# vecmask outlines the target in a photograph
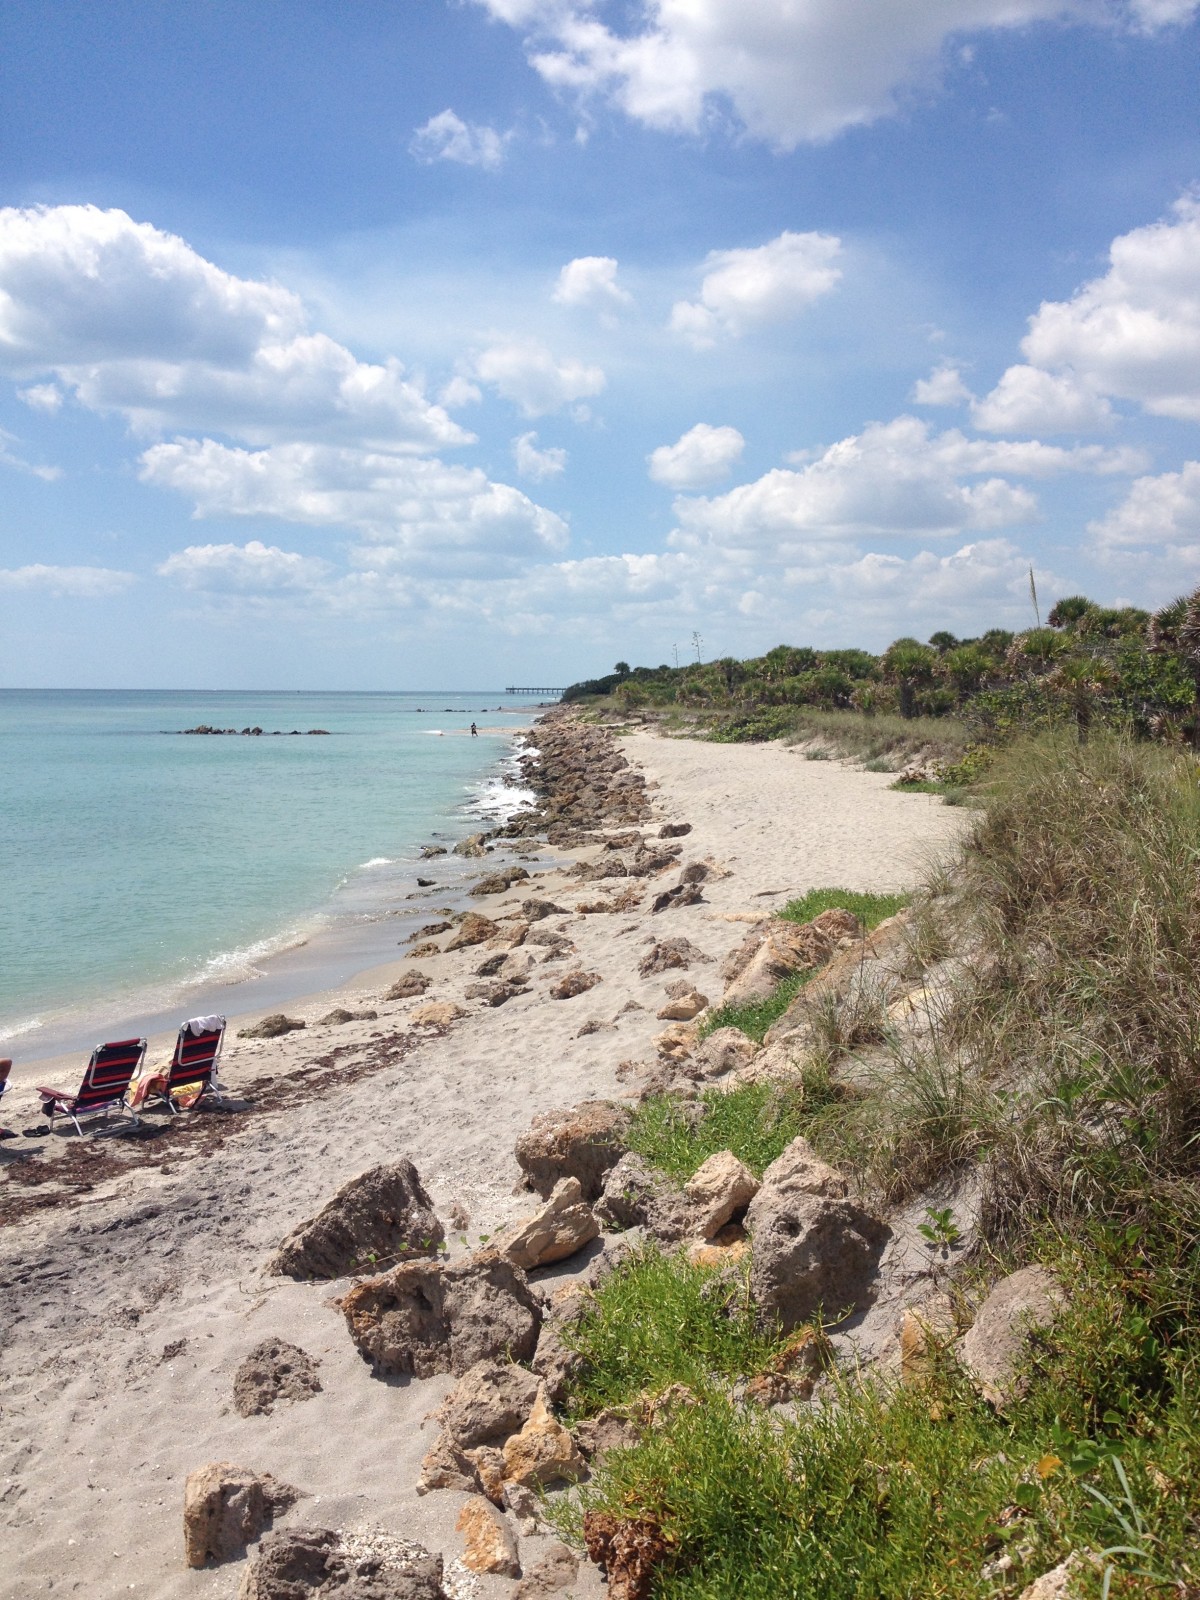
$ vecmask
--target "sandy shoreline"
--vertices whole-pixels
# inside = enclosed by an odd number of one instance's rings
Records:
[[[650,915],[650,899],[674,874],[646,883],[642,906],[627,913],[554,916],[537,925],[561,930],[576,952],[546,964],[546,947],[529,945],[529,988],[496,1009],[464,996],[486,951],[477,948],[390,963],[284,1007],[310,1026],[274,1042],[237,1039],[244,1018],[231,1018],[223,1076],[236,1096],[254,1084],[254,1106],[134,1148],[136,1159],[107,1170],[116,1141],[59,1139],[47,1164],[44,1141],[16,1140],[1,1148],[0,1207],[21,1220],[0,1230],[0,1280],[6,1303],[0,1367],[0,1524],[7,1528],[0,1597],[40,1593],[234,1597],[245,1563],[194,1572],[182,1565],[182,1481],[193,1468],[218,1459],[273,1473],[306,1491],[287,1522],[382,1526],[454,1558],[462,1549],[453,1525],[463,1496],[449,1491],[415,1497],[419,1461],[435,1435],[420,1425],[453,1381],[377,1379],[361,1361],[331,1300],[339,1284],[301,1285],[262,1272],[273,1246],[350,1176],[403,1154],[414,1160],[442,1218],[456,1201],[471,1213],[465,1241],[447,1227],[452,1255],[534,1208],[530,1195],[514,1195],[513,1143],[537,1111],[628,1091],[616,1071],[622,1061],[651,1061],[666,980],[636,974],[646,939],[682,933],[716,962],[743,936],[744,919],[819,884],[885,891],[914,884],[929,853],[954,839],[964,818],[932,797],[891,792],[888,779],[778,747],[705,745],[639,733],[622,740],[626,756],[644,772],[655,817],[641,829],[649,839],[663,822],[691,822],[681,859],[715,863],[702,903]],[[244,1420],[231,1407],[232,1371],[250,1348],[269,1334],[291,1339],[321,1362],[322,1393],[303,1403]],[[511,915],[531,894],[570,908],[614,887],[553,872],[470,904],[493,919]],[[445,1031],[410,1023],[421,1000],[381,1001],[395,975],[416,966],[433,981],[424,1001],[453,1001],[465,1013]],[[56,1187],[13,1178],[15,1156],[54,1167],[85,1145],[96,1151],[94,1180],[77,1167],[70,1189],[49,1203]],[[10,1126],[38,1120],[26,1083],[51,1071],[45,1062],[20,1074],[5,1111]],[[576,965],[603,979],[571,1000],[551,1000],[548,986]],[[378,1020],[318,1028],[317,1018],[335,1007],[377,1009]],[[579,1259],[530,1274],[536,1284],[579,1270]],[[508,1580],[475,1579],[480,1597],[512,1593]],[[501,840],[480,870],[520,860]],[[560,853],[563,865],[601,853],[591,846]],[[542,1539],[523,1540],[523,1559],[532,1564]],[[572,1592],[601,1593],[590,1571]],[[706,991],[707,964],[692,973],[700,988]]]

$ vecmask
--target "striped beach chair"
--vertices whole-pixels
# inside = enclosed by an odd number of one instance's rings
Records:
[[[9,1082],[9,1075],[13,1064],[11,1058],[0,1058],[0,1102],[11,1086]],[[5,1139],[17,1136],[12,1131],[0,1125],[0,1139]]]
[[[162,1100],[173,1114],[183,1106],[194,1107],[206,1095],[220,1102],[224,1100],[218,1082],[218,1066],[226,1024],[225,1017],[213,1015],[188,1020],[180,1028],[171,1062],[166,1072],[153,1078],[146,1104]]]
[[[147,1040],[138,1038],[98,1045],[92,1053],[79,1091],[74,1094],[41,1086],[36,1091],[42,1098],[42,1112],[53,1123],[54,1116],[62,1114],[70,1118],[78,1133],[82,1134],[81,1118],[103,1115],[106,1120],[115,1112],[128,1116],[135,1125],[139,1120],[127,1101],[131,1081],[140,1068],[147,1048]]]

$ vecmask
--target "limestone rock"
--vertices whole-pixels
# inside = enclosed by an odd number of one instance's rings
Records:
[[[594,1207],[595,1214],[603,1224],[618,1230],[641,1226],[662,1242],[673,1243],[685,1237],[692,1231],[693,1217],[684,1192],[668,1178],[638,1154],[629,1151],[608,1173],[603,1190]]]
[[[579,1560],[566,1546],[556,1541],[551,1543],[542,1557],[518,1585],[513,1595],[513,1600],[548,1600],[566,1590],[578,1577]]]
[[[468,1493],[476,1492],[480,1487],[475,1464],[447,1433],[443,1432],[422,1459],[419,1477],[415,1486],[416,1495],[422,1496],[432,1491],[445,1489]]]
[[[466,1014],[463,1009],[454,1002],[444,1001],[431,1001],[416,1007],[409,1016],[409,1021],[414,1025],[425,1025],[445,1028]]]
[[[713,1237],[731,1220],[735,1213],[744,1209],[752,1201],[761,1186],[753,1174],[731,1151],[725,1150],[708,1157],[684,1187],[684,1193],[694,1208],[696,1230],[705,1240]]]
[[[404,1544],[402,1559],[375,1552],[366,1536],[342,1535],[328,1528],[293,1528],[270,1534],[263,1540],[243,1578],[237,1600],[447,1600],[442,1584],[442,1560],[419,1546]],[[389,1545],[401,1542],[387,1539]]]
[[[450,1371],[461,1376],[476,1362],[504,1357],[519,1362],[533,1356],[541,1323],[541,1307],[522,1272],[493,1251],[483,1251],[446,1265],[431,1261],[408,1261],[381,1275],[358,1283],[340,1300],[351,1336],[362,1354],[380,1373],[411,1373],[420,1378]]]
[[[527,1487],[536,1487],[562,1481],[572,1482],[585,1475],[586,1469],[573,1436],[550,1412],[544,1391],[538,1397],[522,1429],[508,1438],[503,1447],[505,1479]]]
[[[219,1563],[240,1557],[248,1544],[259,1537],[271,1516],[271,1507],[261,1475],[227,1462],[215,1462],[193,1471],[186,1480],[183,1515],[185,1556],[188,1566],[200,1568],[210,1560]]]
[[[468,985],[463,992],[466,999],[481,999],[492,1007],[498,1007],[527,990],[528,985],[500,980],[480,982]]]
[[[430,940],[444,932],[449,931],[452,925],[449,921],[439,920],[422,926],[408,936],[408,943],[417,943],[424,940]]]
[[[692,824],[684,822],[666,823],[659,829],[659,837],[665,839],[684,837],[692,832]]]
[[[560,1180],[570,1176],[578,1179],[585,1201],[594,1201],[600,1194],[606,1174],[618,1161],[624,1150],[623,1140],[631,1118],[628,1109],[609,1101],[586,1101],[574,1107],[536,1115],[531,1126],[516,1142],[515,1155],[530,1187],[547,1200]]]
[[[684,936],[655,941],[651,949],[638,964],[638,973],[644,977],[653,976],[672,969],[688,970],[693,962],[704,963],[712,960]]]
[[[807,1328],[801,1330],[773,1359],[767,1369],[750,1380],[744,1389],[747,1398],[767,1407],[811,1398],[816,1378],[829,1363],[831,1348],[828,1338],[814,1329]]]
[[[687,1059],[699,1044],[699,1029],[694,1022],[675,1022],[654,1038],[654,1044],[658,1055],[665,1060],[678,1062]]]
[[[885,1224],[853,1203],[771,1182],[769,1167],[761,1188],[747,1211],[746,1226],[752,1240],[751,1294],[764,1316],[777,1316],[787,1330],[810,1320],[819,1311],[828,1319],[867,1300],[880,1255],[890,1232]]]
[[[302,1401],[321,1391],[322,1386],[317,1375],[318,1363],[299,1347],[277,1338],[268,1338],[257,1345],[240,1364],[234,1376],[233,1392],[235,1409],[243,1417],[270,1413],[275,1404],[285,1401]]]
[[[603,1568],[608,1578],[607,1600],[648,1600],[655,1570],[667,1556],[668,1548],[658,1525],[648,1519],[621,1519],[610,1513],[592,1510],[584,1513],[583,1532],[589,1559]]]
[[[1061,1563],[1035,1580],[1022,1591],[1020,1600],[1079,1600],[1083,1593],[1080,1577],[1082,1564],[1078,1553],[1074,1552]]]
[[[584,1311],[588,1302],[588,1291],[577,1283],[568,1283],[554,1296],[543,1322],[532,1363],[533,1370],[544,1383],[547,1397],[556,1404],[564,1398],[571,1382],[581,1368],[582,1359],[563,1336]]]
[[[657,895],[651,905],[651,911],[655,914],[667,910],[701,903],[703,897],[698,883],[681,881],[678,885]]]
[[[481,832],[470,835],[453,846],[453,854],[469,858],[478,858],[486,854],[485,845],[485,834]]]
[[[908,958],[907,939],[908,913],[902,911],[862,937],[846,940],[844,947],[837,950],[817,974],[802,987],[784,1014],[768,1031],[765,1042],[768,1046],[806,1032],[816,1008],[844,995],[865,982],[886,1000],[889,987]]]
[[[818,1156],[806,1139],[801,1136],[793,1140],[763,1173],[762,1188],[772,1195],[813,1195],[836,1199],[845,1198],[849,1191],[847,1180]]]
[[[534,898],[523,900],[520,906],[524,917],[531,923],[543,920],[552,915],[564,915],[568,914],[566,909],[549,900]]]
[[[575,1254],[600,1233],[600,1226],[585,1200],[578,1179],[571,1177],[559,1181],[543,1208],[504,1236],[497,1246],[505,1257],[524,1270],[562,1260]]]
[[[751,1064],[760,1047],[737,1027],[724,1027],[714,1031],[701,1042],[692,1054],[691,1063],[702,1078],[717,1079],[742,1069]]]
[[[437,857],[446,855],[447,851],[445,847],[431,844],[421,848],[420,855],[420,859],[432,859]]]
[[[530,875],[525,868],[513,865],[488,874],[471,888],[469,892],[472,897],[481,897],[505,892],[516,882],[528,879]]]
[[[496,936],[500,931],[498,924],[489,918],[477,913],[467,912],[453,935],[444,948],[448,951],[453,951],[474,946]]]
[[[559,981],[552,985],[549,991],[551,997],[558,1000],[570,999],[588,991],[603,981],[600,974],[586,972],[581,969],[566,974]]]
[[[520,1484],[502,1482],[501,1503],[503,1508],[511,1513],[517,1524],[518,1532],[525,1537],[531,1537],[538,1532],[541,1509],[541,1503],[534,1491]]]
[[[498,1507],[502,1507],[504,1503],[504,1456],[497,1446],[485,1445],[475,1447],[465,1452],[475,1471],[479,1489],[485,1497]]]
[[[996,1407],[1002,1409],[1023,1393],[1027,1380],[1020,1370],[1037,1330],[1052,1327],[1067,1299],[1062,1287],[1049,1269],[1032,1265],[1002,1279],[987,1296],[959,1347],[962,1361],[979,1393]]]
[[[401,976],[385,993],[383,998],[386,1002],[420,997],[430,988],[432,980],[428,976],[418,971],[412,971]]]
[[[475,1573],[514,1577],[520,1576],[520,1567],[515,1540],[504,1517],[482,1496],[472,1496],[462,1506],[455,1528],[464,1535],[463,1565]]]
[[[470,1367],[440,1408],[439,1416],[446,1432],[458,1447],[467,1449],[504,1440],[521,1428],[529,1417],[539,1392],[539,1381],[533,1374],[512,1362],[482,1361]]]
[[[670,998],[656,1014],[659,1020],[689,1022],[707,1008],[709,1002],[706,996],[690,986],[684,986],[681,992]]]
[[[302,1030],[306,1027],[306,1021],[289,1017],[282,1013],[275,1013],[264,1017],[257,1023],[241,1029],[239,1033],[239,1038],[260,1039],[271,1039],[282,1036],[290,1032]]]
[[[298,1279],[335,1278],[348,1272],[374,1270],[375,1261],[435,1254],[444,1240],[444,1230],[411,1160],[403,1159],[370,1169],[344,1185],[313,1219],[301,1224],[283,1241],[270,1266],[273,1272]]]
[[[743,1226],[729,1222],[710,1239],[697,1241],[688,1247],[688,1260],[692,1265],[708,1268],[724,1268],[743,1260],[749,1251],[749,1239]]]
[[[614,1408],[606,1407],[595,1416],[578,1423],[573,1431],[580,1451],[590,1463],[599,1464],[607,1453],[617,1449],[630,1448],[640,1440],[643,1430],[633,1418]]]

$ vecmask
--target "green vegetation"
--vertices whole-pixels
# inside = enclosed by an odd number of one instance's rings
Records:
[[[844,1010],[817,1027],[817,1051],[794,1089],[748,1086],[688,1103],[649,1100],[634,1117],[633,1145],[680,1180],[716,1149],[731,1147],[758,1171],[798,1132],[878,1198],[916,1196],[967,1163],[981,1170],[984,1206],[968,1272],[978,1282],[1033,1260],[1052,1266],[1072,1296],[1061,1321],[1032,1346],[1026,1395],[999,1414],[975,1395],[946,1349],[921,1386],[895,1388],[832,1376],[824,1403],[789,1417],[744,1400],[737,1381],[769,1368],[779,1345],[749,1322],[739,1277],[709,1277],[669,1257],[622,1267],[603,1285],[579,1338],[585,1366],[571,1403],[580,1411],[684,1382],[703,1403],[667,1405],[637,1446],[611,1454],[556,1519],[573,1538],[589,1507],[653,1523],[669,1551],[653,1582],[653,1600],[876,1600],[926,1595],[1015,1599],[1032,1579],[1076,1551],[1096,1554],[1076,1575],[1082,1596],[1200,1594],[1200,1009],[1195,1002],[1200,961],[1200,770],[1190,755],[1090,728],[1083,744],[1073,721],[1002,752],[983,784],[984,806],[954,870],[939,872],[914,907],[910,929],[924,964],[948,950],[969,954],[952,986],[940,992],[935,1027],[898,1036]],[[873,1075],[842,1084],[830,1062],[860,1026],[873,1036]],[[930,1250],[950,1259],[960,1220],[938,1200],[923,1215]],[[788,912],[801,917],[829,903],[815,900]]]
[[[953,787],[972,781],[993,751],[1021,735],[1065,726],[1083,743],[1101,728],[1121,728],[1143,739],[1200,747],[1200,593],[1199,589],[1150,615],[1135,608],[1105,608],[1079,595],[1057,601],[1048,622],[1017,634],[997,628],[963,641],[941,629],[926,644],[911,638],[896,639],[879,657],[858,649],[826,650],[780,645],[758,658],[627,670],[571,686],[563,697],[569,702],[608,696],[620,711],[653,711],[720,741],[786,740],[810,743],[813,760],[838,755],[897,767],[914,754],[942,764]]]
[[[777,1332],[758,1327],[749,1295],[746,1271],[729,1275],[690,1265],[680,1255],[667,1255],[651,1245],[638,1250],[601,1284],[572,1336],[572,1346],[583,1356],[583,1370],[572,1400],[575,1415],[589,1415],[607,1406],[622,1406],[642,1396],[654,1397],[676,1382],[700,1392],[723,1380],[762,1371],[786,1342]]]
[[[708,1013],[701,1024],[701,1036],[705,1037],[723,1027],[735,1027],[760,1044],[770,1027],[787,1009],[807,979],[808,973],[799,973],[781,982],[770,996],[764,999],[745,1003],[724,1005]]]
[[[856,892],[838,888],[813,889],[800,898],[789,901],[777,914],[783,919],[797,923],[807,923],[830,908],[850,911],[869,932],[885,920],[893,916],[908,904],[910,897],[906,894],[880,894]]]
[[[707,1089],[698,1102],[684,1102],[670,1095],[654,1096],[639,1103],[627,1139],[628,1146],[677,1181],[686,1182],[709,1156],[728,1148],[758,1176],[806,1127],[815,1107],[815,1098],[801,1087],[784,1090],[769,1084],[747,1084],[728,1091]]]

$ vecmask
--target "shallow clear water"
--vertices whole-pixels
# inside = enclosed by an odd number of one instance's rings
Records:
[[[150,1010],[258,974],[265,959],[302,941],[346,949],[346,930],[380,922],[414,887],[419,847],[440,832],[448,843],[482,825],[481,813],[505,814],[514,807],[512,739],[532,713],[499,710],[498,694],[288,694],[16,690],[0,692],[0,1040],[34,1054],[73,1017],[100,1019]],[[283,730],[283,737],[185,736],[175,731],[201,724]],[[329,737],[291,736],[290,729],[327,728]],[[472,719],[481,737],[464,736]]]

